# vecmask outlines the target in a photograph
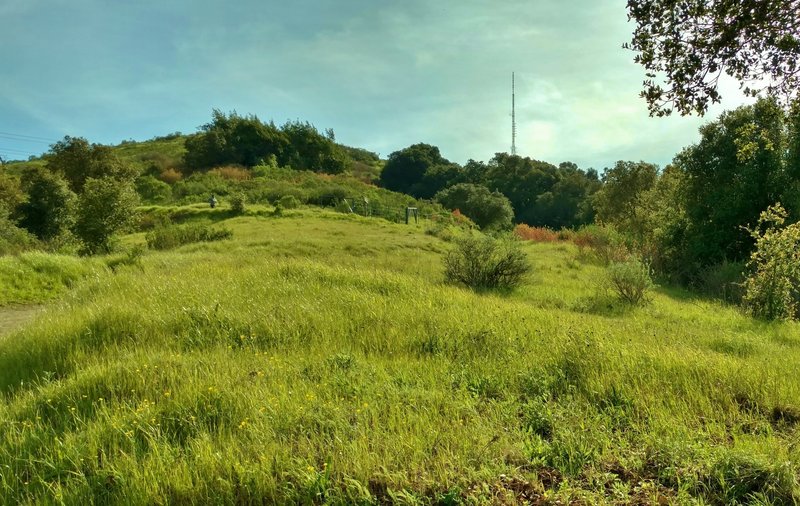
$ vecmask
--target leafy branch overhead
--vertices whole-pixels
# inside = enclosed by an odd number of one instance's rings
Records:
[[[641,96],[646,99],[651,116],[666,116],[675,111],[683,115],[694,113],[704,114],[710,104],[720,102],[719,80],[725,73],[736,79],[745,93],[751,97],[763,93],[775,96],[785,103],[798,97],[800,88],[800,0],[627,0],[628,18],[637,24],[631,42],[623,46],[637,53],[634,60],[647,70]]]

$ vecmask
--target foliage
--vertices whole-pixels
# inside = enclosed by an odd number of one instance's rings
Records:
[[[232,212],[236,215],[241,215],[245,213],[247,200],[245,194],[241,192],[237,192],[229,195],[229,201]]]
[[[772,100],[762,100],[751,106],[746,106],[722,114],[718,120],[700,128],[701,142],[686,149],[676,157],[674,164],[684,175],[681,199],[685,212],[686,227],[683,232],[684,250],[690,262],[702,266],[718,263],[726,259],[735,261],[746,259],[753,246],[753,238],[742,228],[758,220],[761,212],[776,201],[786,202],[792,205],[800,205],[797,195],[800,167],[790,164],[787,145],[798,141],[791,138],[787,125],[786,113]],[[790,207],[789,212],[798,211]]]
[[[20,253],[20,252],[32,249],[38,245],[37,238],[24,229],[20,228],[10,219],[6,210],[0,207],[0,256]]]
[[[629,249],[625,244],[623,236],[612,227],[594,225],[591,225],[580,228],[574,235],[572,241],[578,246],[580,255],[591,255],[603,265],[608,265],[612,263],[624,262],[630,256]]]
[[[22,177],[22,186],[27,195],[27,200],[18,207],[20,218],[19,224],[40,239],[45,240],[51,240],[66,233],[74,222],[74,208],[75,196],[63,178],[45,169],[33,168],[25,172]]]
[[[215,168],[209,171],[209,174],[216,175],[223,179],[239,181],[244,181],[251,178],[251,171],[248,170],[242,167],[234,166],[224,166]]]
[[[514,240],[500,240],[485,236],[477,236],[471,235],[459,239],[452,250],[444,258],[445,278],[448,282],[463,284],[474,289],[512,289],[520,285],[532,268],[525,254]]]
[[[192,169],[205,169],[230,164],[253,166],[271,154],[282,156],[289,144],[289,140],[272,122],[265,124],[255,116],[240,116],[234,112],[229,115],[215,109],[212,114],[212,121],[202,126],[199,133],[187,138],[186,143],[185,164]]]
[[[436,194],[435,199],[445,207],[451,209],[457,209],[468,217],[476,224],[483,229],[490,230],[500,230],[510,228],[514,214],[509,201],[505,196],[498,192],[492,192],[483,186],[466,183],[460,183],[443,190]]]
[[[0,172],[0,214],[4,210],[9,213],[12,213],[25,199],[25,195],[22,190],[18,179],[2,172]]]
[[[190,224],[188,225],[172,225],[159,227],[147,233],[145,237],[147,244],[150,249],[161,250],[173,249],[186,244],[201,242],[209,242],[223,240],[231,238],[233,234],[231,230],[227,228],[217,228],[204,224]]]
[[[64,139],[52,145],[49,152],[45,156],[48,169],[63,176],[67,181],[72,191],[79,193],[89,178],[97,179],[107,177],[122,180],[132,180],[137,174],[137,169],[121,161],[111,147],[95,144],[91,144],[84,138],[66,136]]]
[[[642,238],[648,225],[643,214],[643,206],[641,200],[644,194],[655,186],[658,176],[658,167],[650,163],[618,161],[614,167],[603,173],[603,186],[594,194],[593,203],[596,213],[596,220],[600,223],[611,225],[619,230],[623,230],[637,238]]]
[[[632,305],[639,305],[647,301],[646,295],[653,285],[649,267],[638,258],[632,257],[622,262],[613,262],[608,268],[608,282],[620,300]]]
[[[331,130],[328,131],[329,135],[322,135],[314,126],[307,122],[303,123],[297,122],[288,122],[282,126],[281,131],[287,138],[289,142],[289,147],[283,155],[278,157],[281,165],[291,167],[297,170],[310,170],[316,172],[322,172],[330,174],[338,174],[343,172],[349,167],[350,161],[345,152],[336,144]]]
[[[91,178],[86,180],[83,191],[78,198],[76,220],[73,230],[75,234],[82,242],[84,250],[91,254],[109,251],[113,235],[124,230],[135,221],[135,209],[139,202],[138,196],[130,182],[116,180],[109,177],[98,179]]]
[[[280,206],[283,209],[293,209],[298,208],[301,204],[299,200],[293,195],[284,195],[276,202],[276,206]]]
[[[726,73],[739,81],[746,94],[757,95],[762,85],[769,94],[781,95],[788,100],[798,96],[797,91],[800,87],[800,0],[779,0],[763,1],[693,0],[678,2],[667,0],[628,0],[629,18],[637,24],[631,43],[625,45],[637,53],[634,60],[646,69],[647,76],[641,96],[647,100],[651,115],[668,116],[674,108],[681,114],[705,113],[709,104],[719,102],[721,97],[718,88],[719,78]]]
[[[168,184],[173,185],[179,181],[183,179],[183,174],[179,171],[173,168],[167,168],[160,172],[157,178]]]
[[[553,228],[572,227],[591,223],[594,215],[591,205],[591,196],[600,186],[596,171],[592,170],[584,171],[571,162],[564,162],[557,167],[551,164],[529,158],[498,152],[487,164],[472,161],[468,162],[465,172],[471,182],[482,184],[491,189],[496,190],[508,197],[515,212],[515,221],[533,226],[543,226]]]
[[[169,201],[172,197],[172,188],[166,183],[149,175],[137,178],[135,182],[137,192],[144,202],[161,203]]]
[[[252,167],[263,163],[271,157],[275,157],[281,166],[289,166],[298,170],[310,170],[329,173],[341,173],[348,167],[349,159],[346,153],[330,137],[323,135],[310,123],[288,122],[278,129],[272,122],[264,123],[255,116],[240,116],[234,112],[227,115],[215,109],[212,115],[212,121],[201,127],[201,131],[186,140],[185,164],[192,169],[205,169],[233,164],[248,167]]]
[[[531,227],[525,224],[517,224],[513,230],[513,234],[517,237],[523,240],[537,242],[555,242],[560,240],[557,232],[545,227]]]
[[[380,182],[382,186],[390,190],[405,193],[418,198],[429,198],[458,179],[459,168],[441,155],[438,147],[422,143],[418,143],[390,154],[380,176]]]
[[[756,243],[747,266],[750,273],[744,284],[745,293],[742,303],[747,313],[759,318],[792,320],[800,317],[800,222],[784,226],[788,215],[779,203],[762,212],[756,228],[749,230]]]

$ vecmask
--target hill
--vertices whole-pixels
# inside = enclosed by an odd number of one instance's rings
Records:
[[[141,256],[83,259],[67,290],[27,327],[0,339],[0,428],[0,496],[3,503],[129,504],[398,503],[737,503],[786,504],[798,501],[798,452],[800,328],[795,324],[764,324],[742,316],[735,309],[672,289],[658,289],[647,306],[631,309],[597,288],[605,270],[569,243],[524,244],[535,270],[522,288],[509,294],[479,293],[442,283],[441,258],[451,245],[427,233],[433,224],[408,225],[315,209],[290,210],[274,216],[268,208],[254,208],[249,216],[231,218],[226,209],[208,210],[172,208],[191,223],[230,229],[232,238],[146,252]],[[145,243],[146,235],[140,232],[123,238],[126,248]],[[60,273],[58,266],[34,272],[46,277]],[[25,263],[21,257],[8,260],[7,272]]]

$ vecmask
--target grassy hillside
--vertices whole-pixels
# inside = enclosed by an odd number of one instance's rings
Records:
[[[32,324],[0,340],[0,503],[133,504],[196,503],[235,504],[292,503],[497,503],[573,501],[577,503],[731,503],[790,504],[798,501],[800,394],[800,328],[794,324],[763,324],[741,316],[736,310],[671,290],[658,290],[649,306],[632,310],[597,289],[605,272],[567,244],[525,244],[535,271],[523,288],[509,295],[480,294],[442,283],[441,256],[451,245],[424,233],[427,224],[409,226],[330,212],[308,210],[219,220],[233,232],[233,239],[147,253],[138,265],[94,269]],[[128,245],[144,242],[143,233],[125,238]]]

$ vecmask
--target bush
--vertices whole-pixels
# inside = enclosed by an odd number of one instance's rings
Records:
[[[800,222],[782,228],[787,216],[786,211],[777,203],[761,214],[756,228],[750,231],[752,236],[756,241],[756,248],[753,252],[747,265],[750,273],[744,284],[745,294],[742,302],[746,312],[753,316],[770,320],[778,319],[791,320],[800,317]]]
[[[474,289],[511,289],[520,285],[531,268],[525,253],[520,249],[518,243],[510,240],[498,240],[488,237],[481,237],[469,236],[457,241],[455,248],[448,253],[444,260],[446,281],[463,284]]]
[[[604,227],[593,225],[580,228],[574,235],[572,240],[578,246],[580,254],[583,255],[590,253],[600,262],[604,265],[608,265],[615,262],[623,262],[628,258],[630,254],[628,249],[624,243],[622,236],[610,227]]]
[[[226,239],[232,237],[232,230],[225,228],[213,228],[207,225],[197,224],[182,226],[171,226],[158,228],[146,234],[146,240],[147,244],[150,249],[162,250],[171,249],[186,244],[200,242],[208,242]]]
[[[39,243],[34,236],[25,230],[17,227],[8,217],[6,211],[0,206],[0,255],[16,254],[36,247]]]
[[[482,229],[507,229],[511,227],[514,215],[509,199],[498,192],[493,192],[484,186],[465,183],[461,183],[445,189],[436,194],[435,199],[445,207],[459,210],[467,216]]]
[[[634,305],[639,305],[647,302],[646,294],[653,286],[649,267],[639,259],[631,258],[626,261],[612,263],[608,269],[608,279],[609,283],[621,301]]]
[[[550,229],[545,227],[531,227],[525,224],[518,224],[513,231],[514,235],[521,239],[536,242],[556,242],[559,238],[557,233]]]
[[[294,209],[298,208],[301,204],[299,200],[293,195],[284,195],[277,201],[276,206],[280,206],[283,209]]]
[[[246,198],[245,194],[240,192],[236,192],[229,197],[230,201],[230,206],[233,213],[237,215],[243,215],[246,211]]]
[[[251,179],[251,172],[243,167],[237,166],[223,166],[210,170],[209,174],[217,175],[223,179],[237,181],[245,181]]]
[[[110,241],[113,235],[123,230],[135,221],[136,214],[135,209],[139,202],[138,195],[130,182],[116,180],[109,177],[98,179],[89,178],[85,182],[83,191],[79,197],[77,215],[74,230],[75,235],[82,241],[85,252],[91,254],[110,251]]]
[[[161,181],[166,183],[172,185],[183,179],[183,174],[179,171],[173,168],[167,168],[160,172],[158,177]]]
[[[137,191],[143,201],[148,202],[156,202],[160,203],[165,202],[171,199],[172,195],[171,187],[166,183],[152,176],[141,176],[135,182]]]

